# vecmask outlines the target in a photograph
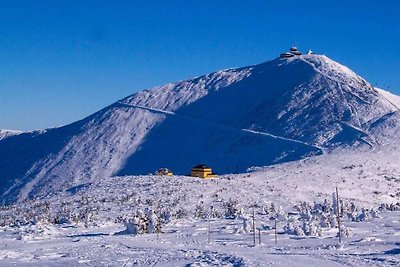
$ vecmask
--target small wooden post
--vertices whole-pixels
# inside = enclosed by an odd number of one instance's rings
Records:
[[[274,226],[275,230],[275,244],[277,244],[277,219],[275,215],[275,222],[274,224],[275,228]]]
[[[342,241],[341,236],[341,227],[340,214],[339,201],[338,188],[336,185],[336,198],[337,204],[336,202],[337,206],[337,217],[338,227],[338,231],[339,243],[343,242]]]
[[[159,240],[159,235],[161,231],[161,210],[159,207],[159,216],[157,216],[157,240]]]
[[[256,245],[256,238],[255,223],[255,208],[253,205],[253,220],[252,224],[253,232],[253,243],[255,247]]]
[[[159,216],[157,219],[157,240],[159,240],[159,236],[161,229],[161,224]]]
[[[208,246],[210,243],[210,217],[208,220],[208,233],[207,237],[208,241]]]
[[[213,207],[214,206],[210,206],[210,214],[208,218],[208,244],[210,244],[210,239],[211,223],[210,223]]]

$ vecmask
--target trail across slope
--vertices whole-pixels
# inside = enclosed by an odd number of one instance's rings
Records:
[[[179,114],[179,113],[163,110],[149,107],[145,106],[129,104],[118,102],[121,105],[125,107],[137,108],[146,110],[151,111],[157,113],[161,113],[163,114],[176,116],[184,119],[198,121],[203,123],[207,123],[215,125],[223,128],[228,129],[235,131],[243,131],[247,133],[260,135],[267,136],[278,139],[292,142],[300,144],[314,148],[319,149],[320,149],[322,153],[324,150],[323,148],[315,145],[308,144],[304,142],[297,140],[283,137],[274,135],[269,133],[258,131],[247,129],[240,129],[225,125],[220,124],[220,123],[207,120],[199,118],[195,118]]]

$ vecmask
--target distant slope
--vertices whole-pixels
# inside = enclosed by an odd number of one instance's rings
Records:
[[[381,144],[390,145],[396,147],[400,144],[400,111],[397,111],[390,113],[383,116],[369,125],[369,131],[375,139],[376,143]]]
[[[7,137],[20,134],[21,133],[23,132],[20,131],[10,130],[0,129],[0,140],[5,139]]]
[[[390,92],[383,90],[384,89],[375,88],[376,90],[388,100],[395,106],[400,110],[400,96],[398,96]]]
[[[388,97],[350,70],[325,56],[317,55],[305,55],[288,59],[277,59],[254,66],[220,71],[186,81],[182,81],[142,91],[121,100],[82,120],[63,127],[28,133],[23,133],[0,140],[0,202],[11,202],[39,195],[52,194],[71,187],[115,175],[147,174],[161,167],[167,167],[179,174],[187,174],[193,165],[203,163],[211,165],[217,173],[241,173],[254,166],[262,166],[299,159],[309,156],[323,153],[337,147],[373,146],[377,144],[387,143],[396,136],[398,130],[397,113],[398,109]]]
[[[381,145],[388,145],[394,147],[398,147],[400,144],[400,97],[382,89],[376,88],[377,91],[385,98],[395,107],[395,111],[389,113],[369,123],[368,130],[375,139],[375,142]]]
[[[275,163],[302,158],[306,155],[313,155],[323,153],[320,148],[302,143],[254,132],[245,131],[239,128],[229,127],[203,120],[191,119],[179,116],[171,116],[167,118],[150,133],[146,137],[146,142],[141,145],[137,152],[130,156],[123,169],[116,174],[120,175],[153,173],[156,166],[167,166],[177,173],[182,174],[190,174],[191,167],[203,162],[212,166],[217,173],[234,173],[245,172],[249,167],[262,165],[266,163]]]

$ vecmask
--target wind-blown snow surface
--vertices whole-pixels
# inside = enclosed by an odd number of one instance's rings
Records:
[[[63,127],[9,136],[0,141],[0,185],[1,202],[10,202],[61,191],[77,185],[116,175],[146,174],[162,167],[168,167],[178,174],[187,174],[195,164],[204,163],[211,165],[218,173],[241,173],[253,166],[262,166],[295,160],[329,151],[333,147],[344,146],[384,144],[390,145],[398,133],[398,109],[393,101],[350,70],[326,57],[319,55],[306,55],[287,59],[278,59],[250,67],[224,70],[190,80],[173,83],[140,92],[121,100],[82,120]]]

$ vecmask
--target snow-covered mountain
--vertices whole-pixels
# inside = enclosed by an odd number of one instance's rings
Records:
[[[312,155],[321,154],[336,147],[354,147],[360,145],[373,146],[383,144],[390,145],[399,133],[399,97],[374,88],[366,81],[347,68],[323,55],[303,55],[284,59],[280,58],[254,66],[220,71],[190,80],[173,83],[140,92],[121,100],[82,120],[63,127],[14,135],[0,140],[0,192],[2,202],[20,200],[33,196],[51,193],[106,177],[118,175],[145,174],[165,166],[180,174],[189,173],[192,166],[201,163],[210,164],[218,173],[243,172],[253,166],[262,166],[299,159]]]

